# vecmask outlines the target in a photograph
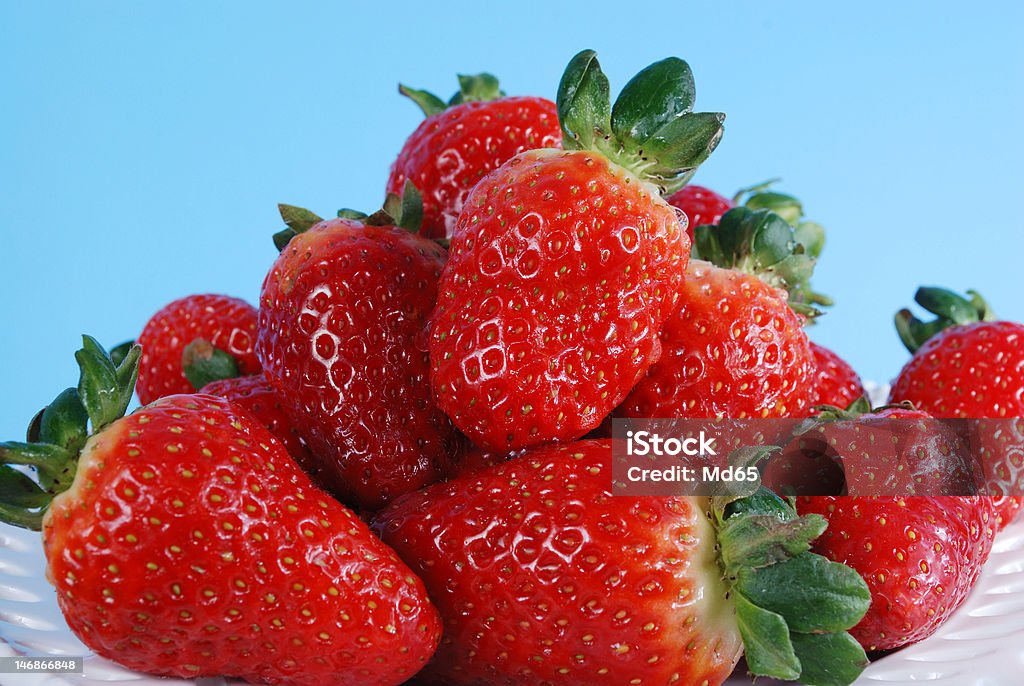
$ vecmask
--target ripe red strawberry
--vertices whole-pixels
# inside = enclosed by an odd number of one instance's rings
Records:
[[[811,341],[810,346],[814,361],[815,374],[813,383],[814,391],[810,406],[827,405],[846,409],[852,402],[866,395],[866,391],[858,374],[848,363],[831,350]]]
[[[387,193],[400,193],[408,180],[420,190],[423,197],[423,235],[432,238],[450,238],[469,191],[484,175],[497,168],[518,153],[538,148],[554,148],[560,146],[561,138],[555,104],[541,97],[507,97],[499,90],[497,80],[490,73],[474,76],[459,76],[460,90],[447,104],[428,92],[400,87],[400,91],[418,104],[427,117],[407,140],[392,166],[387,185]]]
[[[371,686],[403,683],[432,655],[442,628],[419,579],[348,510],[315,487],[268,431],[228,401],[208,395],[174,395],[121,418],[130,398],[139,351],[136,347],[118,368],[94,340],[87,338],[77,357],[83,371],[78,389],[66,390],[42,415],[37,443],[0,443],[5,483],[4,514],[20,525],[42,525],[48,577],[56,588],[58,602],[71,629],[94,652],[134,670],[174,677],[230,676],[255,682],[302,686],[327,686],[344,674],[347,683]],[[39,485],[6,465],[31,464],[38,471]],[[96,432],[87,438],[87,421]]]
[[[970,300],[940,288],[920,288],[914,299],[937,318],[931,322],[922,322],[905,309],[896,315],[896,324],[902,340],[913,354],[894,382],[890,395],[891,402],[908,401],[935,416],[967,419],[972,445],[985,472],[987,493],[993,495],[1024,496],[1024,359],[1024,324],[998,320],[978,293],[970,292]]]
[[[317,465],[314,458],[286,415],[275,392],[262,373],[254,375],[224,379],[211,382],[202,387],[201,393],[220,397],[230,401],[243,410],[273,434],[300,466],[309,474],[315,478],[317,473]]]
[[[429,387],[426,323],[436,301],[437,281],[446,255],[442,247],[392,223],[385,214],[363,220],[340,218],[323,221],[307,212],[305,226],[290,219],[300,212],[294,208],[282,208],[289,221],[302,230],[292,236],[265,279],[261,297],[258,349],[265,375],[274,388],[292,424],[317,458],[318,478],[343,499],[363,509],[377,509],[396,496],[440,479],[440,464],[452,446],[455,434],[450,422],[433,403]]]
[[[143,348],[137,390],[140,402],[146,404],[166,395],[194,392],[193,387],[183,373],[182,358],[184,348],[196,338],[204,339],[233,358],[241,375],[254,374],[260,370],[260,364],[254,352],[256,336],[257,314],[256,309],[242,300],[224,295],[203,294],[187,296],[172,302],[161,309],[146,323],[137,341]]]
[[[915,496],[977,495],[981,473],[956,427],[937,420],[927,413],[908,406],[889,406],[872,410],[866,397],[862,397],[845,411],[837,407],[823,410],[814,421],[805,423],[798,428],[794,439],[778,457],[771,460],[764,474],[763,483],[778,492],[813,495]],[[837,469],[840,473],[837,484],[834,476]]]
[[[748,667],[754,673],[821,684],[820,674],[831,671],[831,684],[852,682],[865,663],[864,654],[844,630],[859,619],[868,605],[868,590],[853,571],[805,552],[824,524],[818,517],[799,521],[788,504],[767,492],[733,503],[702,498],[612,497],[610,441],[584,441],[534,449],[521,457],[408,496],[378,514],[374,527],[421,575],[444,621],[445,634],[435,659],[417,679],[419,683],[572,686],[611,684],[720,684],[731,674],[745,642]],[[770,637],[761,633],[771,623]],[[773,654],[765,655],[766,639]]]
[[[676,311],[666,322],[662,338],[663,356],[629,394],[618,412],[625,417],[734,418],[804,417],[812,399],[813,358],[803,326],[803,318],[790,308],[785,292],[752,275],[695,260],[690,263]]]
[[[1001,530],[1015,519],[1024,505],[1024,496],[995,496],[990,498],[992,504],[997,525],[997,530]]]
[[[692,245],[695,227],[702,225],[717,225],[723,215],[735,205],[731,200],[707,188],[701,186],[690,184],[675,192],[667,198],[668,203],[683,211],[688,219],[686,230]]]
[[[871,590],[871,609],[851,633],[867,650],[887,650],[920,641],[932,634],[963,602],[973,586],[990,551],[994,536],[991,504],[988,498],[970,497],[894,497],[864,498],[843,496],[839,497],[800,497],[796,503],[801,514],[816,513],[829,519],[828,529],[814,544],[814,550],[832,560],[851,566],[862,575]]]
[[[685,62],[672,58],[646,68],[627,85],[612,109],[609,103],[608,83],[590,50],[572,59],[559,88],[559,111],[566,151],[538,150],[519,154],[475,185],[459,218],[440,286],[430,342],[431,380],[437,402],[473,442],[489,450],[509,451],[554,440],[573,440],[595,428],[661,354],[658,338],[663,320],[672,308],[688,257],[688,243],[676,216],[651,180],[677,188],[715,146],[720,136],[722,114],[692,113],[692,76]],[[643,179],[626,167],[645,167]]]

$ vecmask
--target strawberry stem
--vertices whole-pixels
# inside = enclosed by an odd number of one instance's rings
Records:
[[[83,346],[75,355],[80,368],[79,387],[64,390],[30,422],[27,442],[11,441],[0,443],[0,520],[16,526],[39,530],[42,518],[53,497],[69,488],[73,480],[79,455],[91,433],[96,433],[125,414],[137,379],[141,347],[132,344],[119,363],[115,363],[110,354],[92,337],[83,335]],[[37,481],[32,480],[26,472],[11,465],[27,468],[36,474]]]

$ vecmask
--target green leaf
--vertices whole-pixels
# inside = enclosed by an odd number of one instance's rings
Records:
[[[782,615],[792,631],[806,633],[837,632],[851,628],[865,615],[871,602],[870,591],[861,576],[851,568],[810,552],[805,552],[799,555],[766,567],[740,569],[735,587],[747,598],[760,607]]]
[[[135,345],[135,341],[130,340],[121,343],[112,348],[109,353],[112,362],[117,366],[121,364]]]
[[[365,224],[378,226],[389,225],[397,226],[416,234],[421,230],[423,215],[423,205],[422,198],[418,190],[410,180],[406,179],[401,196],[391,193],[387,194],[383,209],[364,219]]]
[[[59,469],[69,458],[68,451],[59,446],[46,443],[35,443],[12,441],[0,442],[0,463],[8,465],[22,465],[31,466],[44,470]]]
[[[342,208],[337,211],[337,217],[340,218],[361,221],[366,219],[369,215],[360,211],[348,208]]]
[[[722,520],[745,514],[772,515],[782,522],[790,521],[797,518],[797,513],[794,507],[788,502],[779,497],[776,493],[766,487],[762,486],[753,495],[731,502],[724,509]]]
[[[822,253],[825,243],[825,233],[824,229],[821,225],[814,222],[806,221],[797,224],[794,229],[794,237],[799,245],[803,245],[807,255],[814,258],[818,258]]]
[[[721,547],[721,559],[728,575],[735,576],[745,569],[758,569],[772,566],[810,550],[810,543],[821,535],[827,527],[827,521],[819,515],[808,515],[781,523],[775,514],[758,514],[732,517],[724,522],[719,529],[719,543]]]
[[[25,474],[6,465],[0,465],[0,521],[24,528],[39,531],[42,527],[41,523],[46,508],[52,499],[51,494],[45,492]]]
[[[847,632],[820,634],[799,634],[795,633],[790,636],[794,650],[803,667],[798,681],[807,686],[847,686],[855,681],[868,665],[869,661],[862,646]]]
[[[115,367],[109,356],[99,343],[92,337],[83,334],[83,348],[75,353],[81,372],[78,388],[78,393],[91,421],[93,432],[97,432],[108,424],[123,416],[131,400],[137,373],[138,362],[141,351],[140,346],[135,346],[119,368]]]
[[[418,90],[399,84],[399,93],[404,96],[412,100],[421,110],[426,118],[434,115],[447,109],[448,104],[435,95],[425,90]]]
[[[80,451],[88,437],[88,425],[89,417],[80,399],[76,388],[68,388],[60,394],[46,407],[41,415],[37,441],[56,445],[76,454]]]
[[[928,340],[940,332],[953,326],[983,321],[994,321],[997,317],[986,301],[974,290],[967,291],[970,298],[966,298],[946,289],[934,287],[920,287],[914,295],[915,301],[931,313],[937,315],[934,320],[926,322],[917,318],[907,309],[902,309],[895,314],[895,325],[901,341],[910,352],[915,352]]]
[[[797,657],[790,639],[790,632],[784,619],[780,615],[758,607],[737,592],[734,596],[738,626],[744,645],[744,651],[749,671],[757,676],[766,676],[786,680],[795,680],[801,675],[801,663]]]
[[[556,104],[563,135],[563,147],[567,150],[597,150],[597,141],[611,134],[611,118],[610,86],[593,50],[583,50],[571,59],[563,75],[559,85]]]
[[[199,391],[209,383],[220,380],[238,377],[240,374],[236,360],[230,353],[215,347],[210,341],[200,338],[192,340],[183,350],[182,357],[182,365],[184,374],[195,390]]]
[[[452,106],[468,102],[486,102],[498,99],[506,94],[500,89],[498,78],[488,73],[482,73],[474,75],[457,75],[461,90],[451,98],[448,104]]]
[[[611,113],[611,129],[624,145],[628,145],[627,140],[640,147],[660,129],[675,119],[691,111],[695,100],[695,87],[692,73],[688,64],[679,58],[671,57],[650,65],[631,79],[618,96]]]
[[[646,161],[640,163],[641,169],[636,170],[669,193],[685,185],[689,173],[704,162],[717,146],[724,132],[723,125],[726,116],[721,113],[702,112],[686,114],[668,122],[644,142],[643,157]]]
[[[297,235],[307,231],[324,219],[307,209],[285,204],[278,204],[278,209],[282,219],[288,228],[277,232],[273,236],[275,247],[280,251]]]
[[[747,208],[752,210],[767,209],[781,216],[786,222],[795,227],[803,215],[803,207],[799,200],[791,195],[773,191],[761,191],[751,195],[744,204]]]

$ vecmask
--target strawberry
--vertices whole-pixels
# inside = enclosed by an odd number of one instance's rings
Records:
[[[419,579],[351,512],[316,488],[269,432],[226,400],[207,395],[167,396],[125,418],[140,353],[136,346],[117,367],[95,341],[87,337],[77,356],[82,372],[78,388],[65,391],[42,413],[37,443],[0,443],[5,520],[42,529],[48,574],[69,627],[91,650],[132,670],[173,677],[230,676],[261,683],[307,686],[335,684],[342,673],[348,685],[402,684],[430,657],[440,637],[440,623]],[[39,484],[9,464],[27,464],[36,468]]]
[[[814,389],[811,406],[827,405],[846,409],[852,402],[867,395],[859,376],[848,363],[831,350],[811,341],[810,346],[814,360],[813,365],[815,372],[813,385]]]
[[[256,309],[242,300],[224,295],[204,294],[189,296],[173,301],[161,309],[147,322],[138,338],[138,342],[143,348],[137,390],[140,402],[146,404],[162,396],[195,391],[183,372],[182,359],[184,348],[196,338],[206,339],[215,347],[231,357],[241,375],[255,374],[261,368],[254,351],[256,336],[257,314]]]
[[[554,102],[538,97],[505,97],[493,75],[484,73],[474,76],[459,76],[460,91],[447,103],[430,93],[400,86],[400,92],[421,106],[426,118],[406,141],[392,166],[386,192],[399,194],[407,181],[411,181],[423,195],[424,211],[422,232],[425,237],[450,238],[469,191],[486,174],[500,166],[518,153],[537,148],[554,148],[560,146],[561,136]]]
[[[455,441],[451,424],[430,398],[425,326],[436,299],[437,282],[446,254],[439,245],[401,227],[386,213],[355,220],[352,214],[324,221],[307,211],[286,207],[281,210],[291,228],[274,238],[279,244],[288,241],[264,281],[259,318],[258,351],[267,379],[274,388],[292,424],[316,457],[318,478],[341,498],[363,509],[377,509],[396,496],[440,479],[440,465]],[[404,206],[395,199],[391,209],[400,223],[415,222],[415,189],[410,189]]]
[[[890,406],[872,409],[866,397],[862,397],[845,409],[823,406],[816,419],[800,425],[793,441],[780,456],[770,461],[764,475],[764,485],[781,492],[815,495],[847,494],[854,495],[890,495],[907,496],[972,495],[977,494],[981,473],[957,429],[909,405]]]
[[[1002,521],[1008,523],[1024,492],[1024,382],[1024,324],[998,320],[982,297],[970,290],[970,300],[945,289],[930,287],[917,290],[914,300],[937,317],[932,322],[922,322],[905,309],[896,314],[896,326],[902,340],[913,354],[894,382],[890,394],[890,402],[907,401],[937,417],[962,418],[967,420],[972,445],[985,473],[985,493],[996,496],[1008,495],[1014,500],[1002,501],[1008,509]]]
[[[752,673],[812,683],[846,684],[853,680],[866,662],[862,650],[844,631],[862,616],[870,598],[863,581],[850,570],[807,552],[809,541],[822,532],[823,522],[818,516],[798,520],[789,505],[763,489],[757,496],[730,503],[728,499],[611,496],[611,441],[584,441],[532,449],[521,457],[402,498],[377,515],[373,527],[421,575],[444,620],[445,632],[439,652],[418,679],[418,683],[569,686],[612,684],[721,684],[733,670],[745,643],[748,666]]]
[[[441,281],[430,341],[431,381],[438,404],[476,445],[500,453],[555,440],[570,441],[591,431],[614,408],[660,354],[658,337],[664,317],[671,311],[688,257],[688,242],[672,207],[659,197],[663,188],[677,189],[718,143],[723,115],[692,112],[693,80],[686,62],[673,58],[652,65],[633,78],[611,108],[608,83],[592,51],[584,51],[571,60],[560,85],[558,104],[565,150],[539,150],[521,153],[484,178],[472,190],[460,214]],[[628,169],[642,169],[642,178]]]
[[[726,213],[717,227],[701,226],[696,229],[696,243],[677,307],[665,324],[662,339],[664,354],[630,393],[616,413],[623,417],[730,418],[781,418],[806,416],[813,394],[814,360],[804,328],[804,316],[818,313],[809,303],[795,302],[785,289],[806,291],[814,260],[796,240],[794,228],[775,212],[738,207]]]
[[[732,201],[705,187],[691,184],[677,191],[666,198],[667,202],[682,211],[687,217],[686,230],[689,238],[693,241],[693,231],[696,226],[703,225],[717,225],[723,214],[735,205]]]
[[[886,650],[910,644],[927,638],[961,605],[976,581],[991,548],[994,536],[991,504],[988,498],[970,497],[822,497],[798,497],[797,508],[802,514],[815,513],[828,518],[828,529],[814,544],[814,550],[830,559],[850,566],[862,575],[871,591],[871,606],[863,620],[850,632],[867,650]]]
[[[312,476],[316,477],[316,463],[308,448],[295,429],[286,415],[276,394],[262,373],[255,375],[223,379],[210,382],[200,389],[201,393],[220,397],[230,401],[270,431],[298,464]]]

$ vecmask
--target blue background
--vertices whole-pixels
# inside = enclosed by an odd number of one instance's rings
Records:
[[[256,301],[263,275],[275,255],[269,237],[279,226],[275,203],[301,204],[324,214],[344,205],[371,210],[380,205],[388,166],[421,114],[395,92],[398,80],[446,95],[455,90],[455,72],[494,71],[509,93],[553,96],[563,65],[581,47],[596,48],[615,91],[642,66],[671,54],[687,58],[696,73],[699,108],[728,112],[725,140],[694,181],[725,193],[776,176],[831,233],[815,283],[839,303],[811,334],[849,359],[866,379],[890,380],[906,359],[890,320],[921,283],[981,289],[1004,318],[1024,320],[1021,277],[1024,84],[1024,15],[1018,3],[811,3],[517,3],[514,13],[503,3],[359,3],[98,2],[54,3],[0,2],[0,268],[5,292],[0,299],[0,438],[19,438],[30,415],[77,377],[72,354],[83,331],[112,344],[136,335],[152,312],[176,297],[195,292],[224,292]]]

